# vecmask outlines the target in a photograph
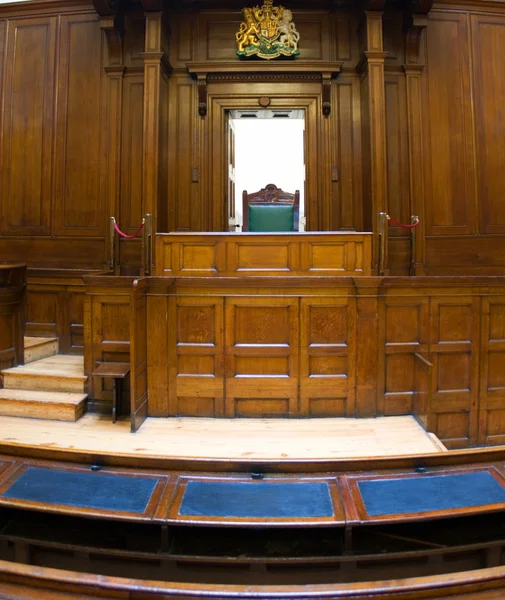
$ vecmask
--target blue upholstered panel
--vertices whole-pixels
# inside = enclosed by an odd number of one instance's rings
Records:
[[[505,490],[490,472],[484,471],[441,475],[427,475],[398,479],[381,479],[360,481],[358,485],[368,516],[416,513],[474,507],[505,502]]]
[[[331,517],[334,513],[327,482],[301,483],[266,483],[190,481],[187,485],[178,514],[190,516],[260,518],[298,518]]]
[[[1,497],[50,504],[72,506],[86,508],[141,513],[145,511],[158,480],[154,479],[95,473],[72,472],[34,467],[29,467],[2,495]]]

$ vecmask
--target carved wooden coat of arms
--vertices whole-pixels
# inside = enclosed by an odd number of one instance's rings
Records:
[[[300,37],[293,21],[292,11],[281,6],[273,7],[273,0],[264,0],[264,5],[251,8],[244,8],[242,14],[244,19],[236,35],[237,47],[237,54],[242,57],[257,56],[264,59],[272,59],[281,56],[293,57],[299,54],[298,45]]]

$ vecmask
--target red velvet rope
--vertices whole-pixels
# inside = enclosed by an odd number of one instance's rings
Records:
[[[135,238],[139,236],[145,224],[141,224],[137,231],[133,234],[132,235],[128,235],[122,232],[117,225],[115,221],[113,223],[115,231],[123,238],[127,239],[131,239]]]
[[[388,220],[394,225],[402,228],[406,228],[408,229],[417,227],[420,223],[419,218],[415,223],[409,224],[403,224],[397,221],[391,217],[388,217]]]

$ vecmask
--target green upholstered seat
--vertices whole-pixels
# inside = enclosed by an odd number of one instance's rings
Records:
[[[294,230],[294,208],[292,204],[266,203],[259,205],[248,205],[249,227],[249,232],[289,232]]]

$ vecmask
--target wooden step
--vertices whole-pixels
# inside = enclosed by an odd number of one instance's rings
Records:
[[[28,390],[6,389],[0,389],[0,415],[4,416],[25,417],[49,420],[67,421],[75,422],[83,415],[87,396],[85,394],[58,392],[47,392]]]
[[[24,337],[24,363],[26,364],[58,354],[59,346],[58,338],[34,337]]]
[[[2,371],[4,388],[9,389],[66,392],[83,393],[86,380],[84,373],[83,356],[56,355],[21,366]]]

